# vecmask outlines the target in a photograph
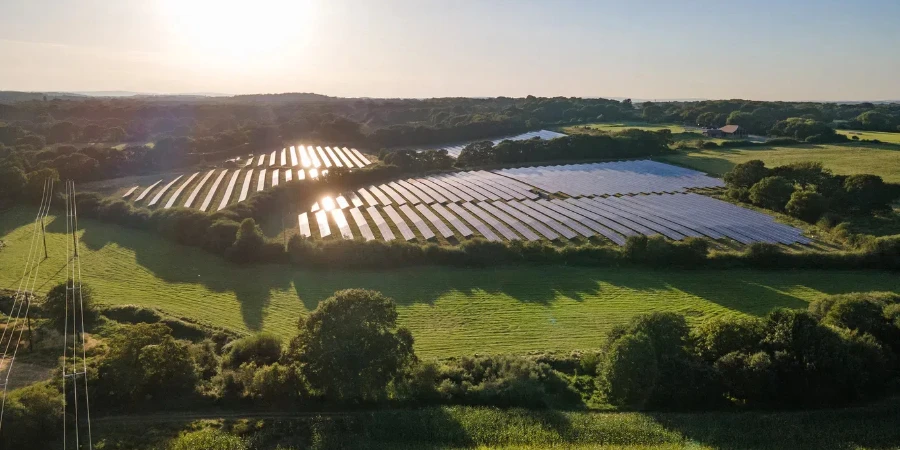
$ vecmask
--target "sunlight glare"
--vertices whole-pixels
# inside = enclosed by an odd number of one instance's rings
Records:
[[[315,7],[312,0],[163,0],[159,0],[163,18],[170,33],[171,42],[185,60],[215,67],[234,68],[250,71],[259,68],[254,66],[271,66],[280,64],[290,54],[296,54],[307,42],[311,32]]]

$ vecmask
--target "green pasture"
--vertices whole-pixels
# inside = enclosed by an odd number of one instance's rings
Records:
[[[597,348],[610,328],[641,312],[676,311],[696,321],[718,316],[743,314],[760,315],[778,306],[805,307],[809,301],[826,294],[875,290],[900,292],[900,276],[872,271],[845,272],[728,270],[658,270],[534,266],[470,269],[423,267],[386,271],[304,270],[285,265],[238,266],[197,248],[177,245],[148,233],[83,219],[79,236],[84,281],[93,286],[98,302],[109,304],[133,304],[158,308],[170,314],[244,332],[267,330],[286,337],[293,335],[297,319],[339,289],[360,287],[378,290],[397,300],[402,324],[413,330],[419,355],[431,357],[481,353],[523,353],[533,351]],[[22,274],[33,231],[34,208],[16,208],[2,212],[0,227],[0,288],[15,288]],[[35,290],[45,292],[65,277],[65,220],[50,216],[47,225],[50,257],[40,265]]]

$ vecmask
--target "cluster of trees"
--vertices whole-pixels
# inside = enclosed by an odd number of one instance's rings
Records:
[[[626,409],[679,410],[706,410],[730,408],[787,408],[837,406],[883,397],[900,372],[900,296],[882,293],[850,294],[822,298],[810,304],[808,310],[777,309],[760,318],[742,316],[710,320],[692,329],[681,314],[655,313],[638,316],[612,330],[600,350],[566,355],[462,357],[439,361],[421,361],[415,356],[412,333],[398,325],[396,303],[377,292],[351,288],[336,293],[299,321],[296,334],[287,344],[272,334],[256,334],[233,340],[177,339],[168,327],[160,323],[105,324],[95,331],[108,345],[92,347],[87,358],[91,406],[108,412],[156,409],[185,409],[260,406],[287,408],[353,408],[368,404],[458,404],[533,408],[583,408],[587,404],[603,403]],[[12,392],[7,411],[14,427],[4,427],[3,441],[37,445],[48,437],[44,430],[61,427],[62,398],[69,395],[58,382],[49,382]]]
[[[472,99],[456,98],[421,100],[342,99],[306,94],[287,94],[275,96],[242,96],[212,99],[194,98],[55,99],[51,101],[28,101],[0,106],[0,149],[21,155],[30,164],[62,169],[69,163],[77,180],[108,178],[206,162],[218,162],[229,157],[292,144],[298,141],[325,142],[374,148],[412,146],[457,142],[513,134],[557,124],[633,118],[635,111],[631,103],[600,99],[562,98],[517,98]],[[136,142],[122,149],[82,144]],[[79,155],[76,161],[57,160],[69,155]],[[156,143],[153,147],[142,145],[149,140]]]
[[[719,127],[729,124],[739,125],[750,133],[762,135],[771,134],[777,123],[793,118],[812,121],[822,125],[835,124],[842,128],[878,131],[900,131],[900,104],[884,104],[862,103],[850,104],[799,102],[776,102],[752,101],[735,99],[693,102],[647,103],[642,104],[642,117],[646,120],[658,122],[675,122],[695,124],[708,127]]]
[[[804,162],[769,168],[761,160],[752,160],[737,165],[724,176],[729,196],[740,201],[749,202],[764,208],[785,212],[802,220],[813,223],[828,214],[831,222],[838,217],[852,214],[865,215],[892,210],[890,204],[900,196],[900,185],[885,183],[880,176],[864,174],[846,176],[834,174],[820,163]]]
[[[896,379],[900,349],[900,297],[893,295],[867,294],[850,294],[821,299],[810,304],[809,310],[776,309],[762,318],[729,318],[709,321],[692,330],[687,325],[684,317],[673,313],[655,313],[634,318],[628,325],[615,328],[609,335],[597,368],[598,394],[606,401],[617,406],[639,409],[707,409],[724,407],[735,403],[749,407],[787,408],[834,406],[880,397]]]

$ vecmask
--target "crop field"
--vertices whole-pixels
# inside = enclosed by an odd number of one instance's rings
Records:
[[[865,173],[878,175],[888,182],[900,182],[900,146],[895,145],[850,143],[850,144],[792,146],[784,147],[762,147],[680,151],[674,155],[660,158],[661,161],[673,163],[715,175],[721,175],[727,172],[736,164],[756,159],[762,160],[770,167],[792,163],[813,161],[822,163],[824,167],[830,169],[836,173],[849,175]]]
[[[309,271],[281,265],[236,266],[202,250],[174,244],[147,233],[87,220],[79,221],[84,280],[94,288],[97,301],[107,304],[133,304],[160,309],[171,314],[243,332],[267,330],[285,337],[293,335],[297,318],[339,289],[360,287],[379,290],[398,301],[401,323],[412,330],[420,356],[433,357],[481,353],[522,353],[531,351],[584,349],[598,347],[611,326],[628,320],[635,314],[654,311],[674,311],[686,314],[694,321],[725,315],[745,314],[760,315],[778,306],[801,307],[821,295],[865,290],[900,291],[900,279],[894,274],[870,271],[846,272],[732,270],[727,272],[707,270],[691,271],[524,266],[483,269],[459,269],[428,267],[386,271]],[[0,288],[15,287],[23,269],[22,264],[31,238],[34,210],[18,208],[5,211],[0,220]],[[65,222],[51,216],[47,227],[51,256],[41,265],[36,291],[45,292],[63,279],[65,262],[57,249],[64,248]]]

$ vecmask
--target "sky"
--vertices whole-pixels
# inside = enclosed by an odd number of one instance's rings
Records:
[[[639,99],[734,98],[765,100],[900,100],[900,0],[759,0],[754,2],[646,0],[617,1],[443,0],[0,0],[0,90],[43,91],[133,91],[151,93],[217,93],[230,94],[308,92],[347,97],[545,96],[628,97]]]

